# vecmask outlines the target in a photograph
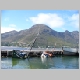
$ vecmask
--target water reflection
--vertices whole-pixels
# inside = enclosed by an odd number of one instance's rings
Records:
[[[65,68],[70,69],[74,67],[75,69],[79,69],[79,57],[75,56],[77,57],[71,56],[64,56],[66,57],[62,57],[62,62],[64,66],[65,64]]]
[[[34,58],[27,60],[29,61],[30,69],[47,69],[48,67],[46,63],[47,63],[47,62],[43,64],[42,63],[41,58]]]
[[[7,58],[9,57],[3,58],[5,57],[1,58],[1,69],[11,69],[12,67],[12,58]]]
[[[18,64],[19,63],[19,59],[16,60],[16,58],[12,58],[12,66],[14,66]]]
[[[29,68],[29,64],[27,60],[23,59],[12,58],[12,68],[15,69],[28,69]]]
[[[42,64],[43,63],[45,63],[47,59],[48,58],[41,57]]]
[[[63,56],[55,56],[57,57],[49,58],[39,58],[37,57],[27,59],[29,58],[26,59],[22,59],[12,58],[1,58],[1,69],[79,69],[79,58],[77,57]]]

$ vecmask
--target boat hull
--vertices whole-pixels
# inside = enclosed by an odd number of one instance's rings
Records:
[[[48,54],[44,55],[46,54],[41,54],[41,58],[47,58],[48,56]]]
[[[13,55],[12,56],[13,58],[17,58],[26,59],[27,57],[27,55],[25,54],[19,53],[21,52],[18,50],[14,50],[13,51]],[[18,51],[19,51],[18,53],[17,51]]]

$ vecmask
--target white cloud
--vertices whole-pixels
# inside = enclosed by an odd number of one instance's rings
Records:
[[[1,33],[9,32],[10,31],[15,30],[19,31],[21,29],[17,29],[17,26],[14,24],[9,24],[9,26],[1,26]]]
[[[3,20],[8,21],[9,21],[9,17],[7,17]]]
[[[73,14],[70,18],[69,16],[69,21],[71,21],[71,25],[77,28],[79,28],[79,14]]]
[[[14,24],[9,24],[9,27],[16,27],[16,25]]]
[[[1,33],[10,32],[8,31],[16,30],[16,28],[12,27],[1,27]]]
[[[61,17],[57,14],[53,14],[49,13],[45,14],[43,13],[38,14],[36,17],[30,17],[30,20],[35,24],[46,24],[50,26],[52,28],[57,28],[55,27],[59,28],[57,27],[62,27],[65,23],[62,17]]]

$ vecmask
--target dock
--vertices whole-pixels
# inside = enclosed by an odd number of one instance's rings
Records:
[[[62,50],[62,48],[34,48],[31,50],[26,48],[21,48],[21,47],[8,47],[6,48],[6,47],[3,47],[1,48],[1,57],[4,57],[5,56],[5,57],[12,57],[13,54],[13,50],[19,50],[26,53],[27,54],[27,56],[30,56],[30,57],[40,57],[42,53],[45,51],[47,51],[51,53],[56,56],[56,55],[64,55],[64,51]],[[78,53],[79,54],[79,53]],[[78,56],[79,56],[79,55]]]
[[[34,48],[31,50],[30,50],[26,48],[19,48],[21,49],[17,48],[19,49],[12,47],[7,47],[9,48],[3,47],[2,46],[1,53],[1,57],[5,56],[6,57],[12,57],[13,52],[11,51],[15,50],[19,50],[26,53],[28,56],[33,57],[40,57],[43,52],[44,51],[48,51],[53,54],[56,55],[62,55],[63,54],[63,50],[59,49],[55,49],[51,48],[47,49],[49,48]]]

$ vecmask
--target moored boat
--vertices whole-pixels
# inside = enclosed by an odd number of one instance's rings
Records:
[[[17,58],[26,59],[27,57],[26,53],[22,52],[19,50],[13,50],[12,58],[13,56],[13,58]]]
[[[53,57],[54,56],[51,52],[47,51],[43,51],[43,54],[42,52],[41,57],[47,58],[48,57]]]

